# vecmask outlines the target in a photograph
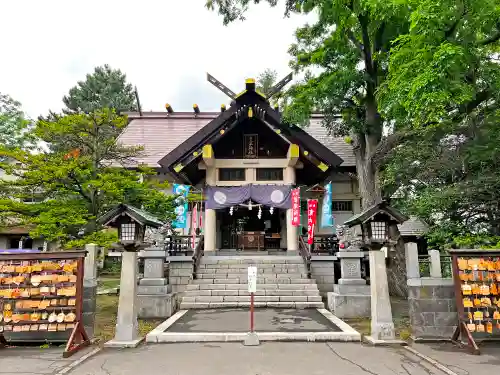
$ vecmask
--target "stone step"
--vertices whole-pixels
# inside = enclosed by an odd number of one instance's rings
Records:
[[[275,289],[258,289],[254,294],[257,296],[320,296],[318,289],[297,289],[293,290]],[[182,295],[186,297],[207,296],[248,296],[249,294],[247,289],[237,289],[231,290],[223,289],[219,290],[201,289],[196,290],[186,290]]]
[[[211,265],[207,265],[211,267],[199,267],[197,273],[242,273],[246,274],[248,271],[248,266],[240,267],[222,267]],[[305,266],[295,265],[290,265],[290,267],[280,267],[282,266],[274,267],[257,267],[257,273],[265,273],[263,274],[272,273],[294,273],[305,272]]]
[[[275,268],[284,269],[298,267],[305,267],[304,262],[296,263],[276,263],[278,264],[272,263],[205,263],[202,261],[200,261],[200,266],[203,268],[223,268],[246,269],[251,266],[264,269],[271,268]]]
[[[257,277],[257,284],[313,284],[315,280],[299,277],[295,278],[285,277]],[[203,278],[190,281],[194,284],[247,284],[247,277],[240,278],[236,277],[229,278],[224,278]]]
[[[194,282],[199,280],[192,280],[193,283],[185,286],[187,291],[194,290],[247,290],[248,286],[246,283],[222,284],[206,283],[208,284],[200,283],[194,283]],[[318,291],[318,286],[314,283],[301,283],[279,284],[276,283],[272,284],[261,284],[257,283],[257,291],[262,290],[280,290],[278,289],[287,290],[313,290]]]
[[[213,296],[186,296],[182,298],[182,303],[207,302],[250,302],[250,295],[244,296]],[[293,295],[291,296],[254,296],[254,301],[257,302],[322,302],[321,296],[307,296]]]
[[[181,302],[180,309],[196,309],[219,308],[249,307],[251,302],[185,302]],[[255,302],[254,306],[258,308],[266,307],[273,308],[292,308],[296,309],[315,308],[324,308],[324,304],[321,302]]]
[[[291,264],[304,264],[302,257],[298,256],[268,256],[270,255],[262,256],[207,256],[206,254],[202,258],[200,262],[202,265],[206,265],[210,264],[215,265],[235,265],[239,264],[248,265],[262,265],[267,264],[276,265],[280,264],[284,265]]]
[[[248,277],[248,273],[197,273],[197,279],[219,279],[224,278],[229,279],[233,279],[237,278],[242,281],[247,282]],[[307,273],[266,273],[264,274],[258,274],[257,279],[262,281],[269,278],[276,279],[307,279]]]

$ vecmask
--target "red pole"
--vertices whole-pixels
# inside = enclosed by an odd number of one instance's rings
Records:
[[[254,293],[252,292],[250,296],[251,297],[250,302],[250,332],[254,332]]]

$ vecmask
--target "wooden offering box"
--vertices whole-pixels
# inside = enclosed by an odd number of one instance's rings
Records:
[[[264,250],[264,240],[265,232],[251,232],[245,231],[247,232],[242,232],[238,233],[238,242],[242,249],[243,250]]]
[[[452,257],[453,274],[455,289],[455,296],[459,318],[457,327],[452,338],[453,342],[460,345],[465,341],[473,354],[481,354],[476,341],[490,341],[500,339],[500,250],[449,250]]]
[[[66,342],[65,358],[82,347],[89,345],[90,341],[84,329],[82,319],[83,291],[83,279],[85,251],[56,252],[0,254],[0,344],[16,343],[47,342],[51,343]]]

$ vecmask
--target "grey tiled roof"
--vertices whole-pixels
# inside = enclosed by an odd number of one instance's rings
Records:
[[[427,232],[428,228],[426,224],[422,221],[416,217],[410,217],[410,219],[406,221],[402,224],[398,226],[401,235],[404,236],[421,236]]]
[[[172,115],[168,116],[166,112],[144,112],[142,118],[136,113],[129,113],[130,123],[117,140],[125,146],[144,146],[144,155],[136,159],[139,164],[145,164],[152,167],[158,167],[158,161],[169,153],[220,114],[219,112],[202,113],[195,117],[192,112],[183,113],[177,112]],[[354,157],[351,146],[345,143],[344,139],[330,136],[325,128],[321,126],[321,117],[316,115],[311,120],[310,125],[304,129],[315,138],[344,160],[341,166],[355,166]]]
[[[312,118],[311,118],[309,126],[305,128],[307,132],[327,147],[344,160],[341,166],[355,166],[355,161],[352,146],[345,142],[344,137],[335,137],[328,134],[328,130],[322,124],[322,116],[316,115]]]

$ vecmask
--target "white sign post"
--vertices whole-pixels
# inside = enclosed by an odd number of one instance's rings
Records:
[[[257,266],[248,266],[248,291],[250,294],[250,331],[245,338],[244,345],[249,346],[255,346],[260,344],[259,339],[257,335],[254,331],[254,294],[256,293],[257,285]]]
[[[248,269],[248,292],[252,295],[256,292],[257,282],[257,267],[253,266],[249,266]]]

